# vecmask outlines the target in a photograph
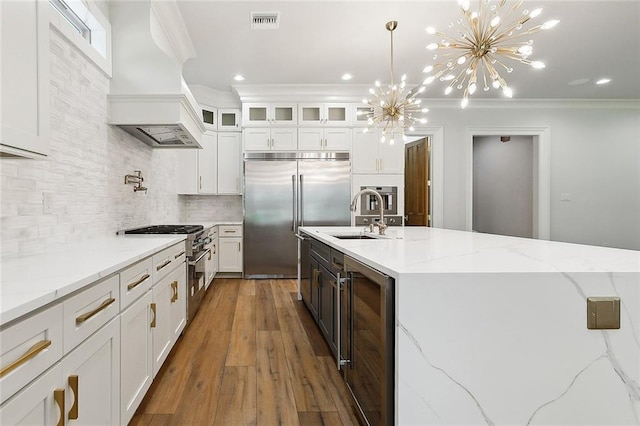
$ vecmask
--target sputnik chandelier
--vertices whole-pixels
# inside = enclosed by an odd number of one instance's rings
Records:
[[[449,36],[432,28],[427,28],[427,32],[440,38],[440,41],[429,44],[426,49],[443,51],[441,55],[436,54],[433,58],[438,63],[426,67],[423,72],[429,74],[422,84],[429,84],[438,79],[448,84],[445,90],[445,95],[449,95],[454,89],[464,90],[460,106],[466,108],[470,96],[476,92],[478,84],[482,84],[484,92],[490,90],[490,85],[496,89],[501,89],[504,95],[510,98],[514,94],[500,72],[512,73],[513,69],[507,62],[517,61],[537,69],[545,68],[545,64],[540,61],[531,61],[529,58],[533,51],[533,40],[523,38],[539,31],[553,28],[560,21],[552,20],[532,27],[526,28],[532,19],[538,16],[542,9],[520,11],[523,0],[516,1],[508,8],[506,0],[480,0],[478,11],[470,11],[470,0],[458,0],[464,16],[449,26],[458,33],[458,37]]]
[[[375,127],[382,128],[381,140],[383,144],[388,138],[389,144],[393,144],[396,138],[400,137],[406,141],[405,128],[412,132],[414,129],[413,125],[417,123],[426,123],[426,119],[420,114],[428,112],[428,108],[422,108],[420,99],[416,99],[417,95],[425,90],[425,86],[409,90],[406,86],[406,75],[403,75],[398,86],[394,81],[393,52],[393,32],[397,27],[397,21],[388,21],[385,26],[391,36],[391,63],[390,84],[383,86],[379,81],[375,81],[375,88],[368,89],[372,97],[362,101],[371,107],[370,112],[365,112],[368,118],[368,127],[365,131]]]

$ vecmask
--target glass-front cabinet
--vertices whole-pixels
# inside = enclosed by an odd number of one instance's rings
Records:
[[[302,126],[306,125],[315,126],[321,125],[340,126],[350,126],[349,108],[348,104],[317,103],[317,104],[309,103],[311,104],[299,104],[298,109],[298,124]]]
[[[243,122],[243,126],[267,126],[271,125],[288,126],[295,126],[297,123],[297,108],[296,104],[280,103],[244,103],[242,112]]]
[[[219,130],[232,131],[241,131],[240,122],[240,109],[218,109],[217,114],[217,127]]]

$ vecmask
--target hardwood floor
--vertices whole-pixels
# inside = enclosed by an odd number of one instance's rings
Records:
[[[335,360],[306,307],[297,299],[296,280],[261,280],[215,279],[205,297],[198,313],[170,354],[129,425],[359,425],[348,390],[335,367]]]

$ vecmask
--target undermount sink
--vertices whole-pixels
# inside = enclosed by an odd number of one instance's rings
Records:
[[[367,235],[361,234],[357,234],[359,235],[333,235],[334,238],[341,239],[370,239],[374,240],[378,238]]]

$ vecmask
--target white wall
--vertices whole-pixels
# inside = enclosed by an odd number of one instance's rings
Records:
[[[162,222],[174,222],[180,220],[180,205],[172,176],[176,173],[170,151],[154,150],[120,129],[107,124],[107,97],[110,79],[54,29],[50,34],[51,124],[50,157],[45,160],[2,160],[0,164],[1,210],[1,245],[0,252],[2,256],[51,251],[67,241],[86,239],[96,235],[112,234],[123,228]],[[150,189],[147,194],[133,192],[132,185],[124,185],[124,175],[141,169],[145,178],[144,185]]]
[[[478,136],[473,138],[473,230],[488,233],[533,238],[533,159],[534,153],[532,136],[512,136],[508,142],[502,142],[499,135],[494,136]]]
[[[242,222],[243,218],[243,211],[242,196],[238,195],[184,195],[180,197],[183,208],[181,218],[186,222],[209,222],[213,221],[224,222],[228,221],[237,222]]]
[[[469,127],[501,127],[507,128],[528,127],[549,127],[551,136],[551,239],[555,240],[640,250],[640,107],[638,102],[520,102],[511,99],[505,108],[504,103],[479,105],[472,102],[465,111],[432,101],[424,103],[430,108],[429,124],[444,127],[444,228],[465,229],[467,160],[466,155],[466,132]],[[560,193],[569,193],[572,201],[560,201]]]

